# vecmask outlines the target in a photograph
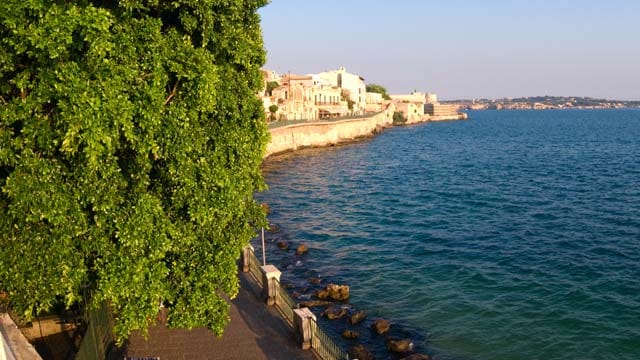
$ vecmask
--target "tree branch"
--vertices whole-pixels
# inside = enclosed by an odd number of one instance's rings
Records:
[[[175,95],[177,91],[178,86],[180,81],[180,79],[178,79],[175,84],[169,95],[166,99],[164,103],[165,106],[170,102]]]

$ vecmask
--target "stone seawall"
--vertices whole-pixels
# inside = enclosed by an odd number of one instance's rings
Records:
[[[465,120],[469,119],[467,113],[461,112],[460,113],[448,115],[427,115],[428,119],[426,120],[431,121],[441,121],[460,120]]]
[[[265,158],[274,154],[297,150],[298,148],[328,146],[351,141],[360,138],[370,136],[385,127],[391,126],[395,107],[392,104],[383,111],[369,117],[336,121],[305,123],[286,126],[270,130],[271,136],[271,140],[267,147]]]

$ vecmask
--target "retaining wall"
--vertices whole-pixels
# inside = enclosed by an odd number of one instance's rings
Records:
[[[271,133],[271,140],[267,147],[265,158],[271,155],[284,152],[291,151],[306,147],[319,147],[333,145],[343,142],[353,141],[355,139],[372,135],[382,128],[391,126],[393,114],[395,107],[392,104],[383,111],[366,118],[321,122],[305,123],[286,126],[269,130]]]

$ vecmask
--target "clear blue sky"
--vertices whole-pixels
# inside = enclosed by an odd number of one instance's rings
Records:
[[[469,1],[455,0],[438,1],[426,0],[325,0],[319,1],[297,0],[274,0],[260,11],[267,56],[266,67],[281,73],[313,73],[345,66],[348,71],[362,75],[367,82],[385,85],[391,93],[405,93],[415,90],[438,93],[441,99],[518,97],[539,95],[582,96],[640,100],[640,0],[575,1],[563,0],[512,1],[502,0]]]

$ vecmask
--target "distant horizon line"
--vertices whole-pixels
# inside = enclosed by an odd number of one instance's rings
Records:
[[[442,101],[480,101],[485,100],[490,101],[507,100],[524,99],[539,98],[562,99],[579,99],[598,100],[610,102],[640,102],[640,99],[620,99],[600,97],[588,96],[576,96],[554,95],[531,95],[527,96],[521,96],[497,97],[493,98],[489,97],[472,97],[474,98],[467,97],[447,98],[439,99]]]

